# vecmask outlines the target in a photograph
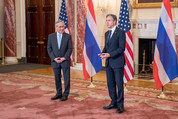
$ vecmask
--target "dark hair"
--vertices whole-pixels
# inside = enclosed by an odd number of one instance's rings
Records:
[[[117,23],[117,19],[116,15],[112,14],[108,14],[107,13],[106,18],[109,16],[111,16],[114,22],[115,20]]]

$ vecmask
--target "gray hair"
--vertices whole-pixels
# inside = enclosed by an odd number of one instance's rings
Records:
[[[60,20],[59,20],[55,22],[55,27],[59,26],[58,25],[58,23],[63,22],[64,24],[64,21]]]
[[[108,14],[107,13],[106,18],[109,16],[111,16],[114,22],[115,20],[117,24],[117,19],[116,15],[112,14]]]

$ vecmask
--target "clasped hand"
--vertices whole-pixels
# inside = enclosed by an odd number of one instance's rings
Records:
[[[102,54],[97,54],[99,55],[101,59],[107,59],[111,56],[110,55],[109,53],[100,53]]]
[[[58,63],[62,63],[65,59],[64,57],[58,57],[53,60]]]

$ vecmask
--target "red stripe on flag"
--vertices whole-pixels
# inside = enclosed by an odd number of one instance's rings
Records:
[[[132,36],[130,30],[127,32],[127,34],[131,42],[133,43]]]
[[[171,9],[170,0],[163,0],[163,3],[169,16],[172,22],[172,16]]]
[[[157,90],[158,89],[162,87],[163,85],[160,80],[158,70],[157,64],[156,63],[154,59],[153,66],[153,75],[156,85]]]
[[[124,75],[127,81],[127,82],[131,80],[127,74],[126,70],[124,68]]]
[[[86,80],[90,78],[90,77],[87,71],[86,72],[85,62],[85,58],[83,56],[83,69],[84,79]]]
[[[70,58],[71,65],[73,68],[73,63],[72,58]]]
[[[128,52],[130,55],[130,56],[132,59],[133,61],[133,52],[129,45],[128,44],[127,40],[126,43],[126,48]]]
[[[92,0],[88,0],[88,6],[91,6],[89,7],[88,8],[96,24],[96,21],[94,13],[94,9],[93,5]]]
[[[133,77],[133,68],[130,63],[126,55],[125,56],[125,60],[129,70],[130,70],[130,71]]]
[[[128,46],[128,41],[127,40],[131,40],[130,41],[132,44],[130,45],[134,46],[133,45],[132,36],[129,30],[126,34],[128,35],[129,39],[126,39],[126,49],[127,49],[133,61],[133,52],[129,45]]]

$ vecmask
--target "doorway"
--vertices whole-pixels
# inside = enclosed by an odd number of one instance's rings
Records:
[[[27,38],[26,47],[27,45],[26,50],[27,63],[50,64],[50,62],[51,62],[47,52],[47,45],[48,35],[53,32],[55,32],[55,0],[25,0],[26,10],[26,40]]]

